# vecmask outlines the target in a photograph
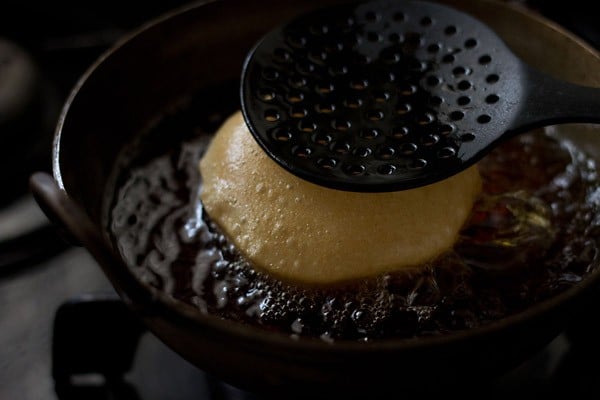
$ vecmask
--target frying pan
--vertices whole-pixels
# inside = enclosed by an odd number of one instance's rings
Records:
[[[497,375],[517,365],[539,351],[568,326],[572,318],[589,307],[600,280],[600,270],[594,273],[576,287],[515,315],[479,328],[436,337],[359,343],[340,341],[330,344],[316,340],[298,339],[206,315],[138,281],[112,246],[103,222],[107,200],[111,195],[111,175],[121,152],[147,125],[181,97],[216,83],[239,78],[243,60],[251,47],[268,29],[298,14],[340,0],[263,0],[250,2],[243,0],[225,0],[198,3],[159,18],[124,39],[99,59],[79,81],[65,105],[56,133],[53,152],[53,177],[38,173],[31,178],[31,186],[39,205],[67,236],[86,247],[102,268],[124,301],[160,339],[186,359],[206,371],[239,387],[289,398],[293,395],[352,395],[401,394],[408,390],[448,384],[468,385]],[[577,83],[600,86],[600,56],[580,40],[544,19],[527,11],[496,2],[449,1],[449,3],[475,15],[491,25],[519,55],[536,67],[554,75]],[[591,126],[568,125],[561,128],[596,155],[600,154],[599,128]]]

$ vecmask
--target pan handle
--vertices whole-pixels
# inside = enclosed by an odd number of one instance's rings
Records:
[[[105,240],[97,227],[79,205],[69,197],[65,191],[60,189],[53,177],[43,172],[36,172],[30,178],[30,190],[42,210],[47,216],[64,234],[69,241],[84,246],[91,254],[102,268],[104,272],[123,301],[135,311],[143,315],[152,315],[156,307],[156,302],[151,292],[139,282],[122,262]]]
[[[36,172],[30,177],[29,184],[32,194],[38,205],[44,213],[56,228],[60,236],[68,243],[75,246],[83,246],[77,238],[72,232],[68,226],[72,225],[67,222],[71,217],[69,216],[77,213],[77,207],[71,199],[58,186],[54,180],[49,174],[42,172]]]

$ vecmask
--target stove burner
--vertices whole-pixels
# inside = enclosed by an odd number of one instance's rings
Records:
[[[56,392],[59,400],[79,399],[84,398],[126,400],[137,400],[148,399],[148,388],[139,388],[132,382],[131,374],[136,381],[134,360],[138,363],[149,356],[153,358],[153,364],[162,370],[167,364],[169,373],[188,374],[186,362],[178,358],[171,358],[165,348],[150,346],[141,339],[146,330],[114,293],[100,293],[80,296],[62,304],[56,312],[53,329],[52,352],[52,372]],[[184,399],[201,398],[228,400],[259,400],[253,394],[242,391],[196,370],[194,377],[197,382],[179,388],[167,387],[162,389],[169,393],[168,398]],[[150,398],[162,399],[164,395],[154,390]],[[205,396],[195,397],[203,392]]]
[[[123,304],[111,295],[77,299],[63,304],[58,310],[55,316],[52,350],[53,354],[52,373],[55,383],[55,389],[60,399],[73,398],[76,393],[82,398],[90,398],[93,392],[112,392],[116,398],[138,398],[134,388],[124,380],[124,375],[131,367],[138,341],[144,329],[137,319],[133,319]],[[95,380],[91,377],[95,374]]]
[[[189,365],[178,357],[170,358],[168,348],[159,348],[144,341],[145,329],[115,294],[100,293],[80,296],[69,301],[60,306],[55,316],[52,348],[53,352],[52,366],[56,392],[59,400],[67,400],[80,398],[138,400],[169,398],[184,399],[201,398],[225,400],[250,400],[271,399],[268,395],[253,393],[236,388],[198,370],[192,379],[196,380],[195,384],[188,383],[185,387],[173,386],[162,388],[165,392],[161,394],[151,392],[144,385],[140,386],[134,370],[141,364],[151,371],[142,382],[148,384],[147,379],[155,379],[159,382],[167,381],[164,372],[171,376],[179,374],[190,377]],[[469,387],[442,387],[420,388],[413,394],[406,387],[398,388],[407,397],[453,397],[457,395],[476,398],[503,399],[509,396],[528,394],[536,398],[553,398],[556,393],[570,397],[577,393],[576,398],[596,398],[600,393],[600,388],[593,379],[600,371],[594,361],[600,352],[599,348],[582,339],[579,333],[561,335],[536,356],[503,376],[480,382],[475,382]],[[600,332],[576,319],[573,329],[584,327],[596,337]],[[313,399],[321,399],[316,392]],[[296,398],[290,393],[290,399]]]

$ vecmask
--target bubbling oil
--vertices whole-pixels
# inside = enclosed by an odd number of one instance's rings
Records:
[[[598,265],[598,240],[600,229],[600,189],[595,162],[573,145],[544,132],[521,135],[500,146],[479,164],[484,184],[483,192],[455,247],[429,264],[416,269],[328,287],[307,287],[277,280],[254,268],[245,260],[204,211],[198,195],[202,185],[197,165],[210,140],[210,135],[229,113],[206,112],[206,103],[192,102],[167,117],[168,122],[155,124],[144,137],[158,137],[184,131],[185,140],[169,148],[159,146],[150,156],[137,154],[123,162],[108,219],[108,227],[114,244],[127,264],[141,280],[196,308],[201,312],[297,337],[301,336],[318,337],[325,341],[344,340],[369,341],[384,338],[402,338],[441,334],[476,327],[518,312],[577,284]]]

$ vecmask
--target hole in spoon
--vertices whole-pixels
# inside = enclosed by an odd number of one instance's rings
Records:
[[[467,49],[471,49],[477,46],[478,43],[476,39],[472,38],[470,38],[465,41],[464,45]]]
[[[451,24],[444,29],[444,33],[449,36],[451,36],[457,33],[457,28]]]
[[[487,102],[485,103],[492,104],[497,103],[499,100],[499,96],[495,94],[490,94],[492,95],[488,95],[485,100]]]
[[[457,99],[457,104],[461,106],[463,106],[468,105],[471,101],[471,99],[467,96],[462,96]]]
[[[499,76],[496,74],[491,74],[486,77],[486,82],[491,84],[495,83],[499,81]]]
[[[492,60],[491,56],[489,55],[484,55],[480,57],[479,60],[478,60],[481,65],[485,65],[489,64]]]
[[[280,115],[277,110],[269,109],[270,110],[266,110],[264,114],[264,117],[267,122],[275,122],[279,121],[280,117]]]
[[[490,122],[491,120],[491,116],[487,115],[488,114],[484,114],[479,116],[478,115],[477,122],[481,124],[486,124]]]

